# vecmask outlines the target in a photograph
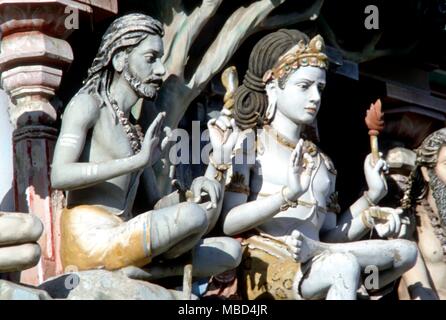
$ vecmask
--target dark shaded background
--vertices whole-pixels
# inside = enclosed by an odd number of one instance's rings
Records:
[[[398,1],[351,1],[325,0],[321,15],[336,34],[336,42],[346,50],[359,52],[370,40],[376,32],[384,32],[378,48],[402,48],[416,41],[417,45],[409,54],[381,58],[373,62],[382,65],[416,66],[428,70],[435,68],[446,70],[446,0]],[[332,70],[328,73],[327,86],[322,99],[322,107],[319,115],[320,147],[332,158],[338,171],[338,188],[340,195],[340,201],[343,208],[352,203],[360,194],[365,182],[363,175],[363,161],[369,150],[369,137],[364,122],[364,117],[369,104],[379,98],[385,97],[385,87],[383,82],[360,75],[359,81],[337,74]],[[81,29],[77,31],[68,39],[74,51],[75,60],[66,74],[58,94],[64,107],[78,90],[97,51],[102,35],[114,17],[97,24],[93,24],[89,21],[81,20]],[[179,127],[190,130],[191,120],[199,120],[204,130],[210,112],[221,109],[222,104],[221,87],[218,75],[203,93],[190,107]],[[224,2],[216,15],[203,30],[192,50],[191,57],[196,57],[208,47],[216,35],[209,33],[219,29],[229,15],[241,4],[248,5],[252,0]],[[244,74],[251,48],[266,32],[261,32],[250,37],[241,47],[228,64],[237,66],[240,77]],[[137,11],[153,15],[156,9],[151,1],[137,0],[126,0],[119,3],[119,15]],[[371,4],[377,5],[380,11],[380,30],[367,30],[364,26],[365,15],[364,8]],[[206,167],[202,165],[183,165],[178,168],[177,172],[188,185],[194,177],[201,175]],[[280,7],[272,14],[280,14],[308,7],[313,1],[289,1]],[[288,27],[300,29],[312,36],[318,33],[323,33],[320,24],[318,20]],[[186,1],[187,7],[191,10],[202,1]],[[399,103],[394,101],[385,101],[384,108]],[[359,65],[359,71],[370,62],[366,62]]]

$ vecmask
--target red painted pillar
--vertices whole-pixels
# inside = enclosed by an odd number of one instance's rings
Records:
[[[44,225],[44,233],[39,241],[42,251],[41,260],[36,267],[22,272],[20,282],[28,284],[37,285],[49,278],[63,272],[59,256],[59,216],[64,203],[63,193],[51,189],[50,176],[50,167],[58,132],[56,125],[58,108],[53,99],[61,82],[64,70],[74,59],[70,44],[64,40],[73,30],[66,22],[75,10],[81,14],[93,15],[93,8],[98,7],[102,14],[109,4],[114,5],[107,10],[114,13],[117,9],[117,0],[81,1],[59,0],[47,1],[43,4],[35,1],[0,0],[0,28],[2,35],[0,59],[1,80],[3,88],[10,96],[13,106],[10,111],[10,117],[15,129],[13,135],[14,165],[14,194],[16,211],[33,214],[39,217]]]

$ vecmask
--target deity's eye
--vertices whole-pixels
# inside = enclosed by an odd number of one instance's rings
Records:
[[[308,89],[310,85],[309,83],[304,82],[300,82],[296,84],[299,88],[306,89]]]
[[[323,92],[323,91],[325,88],[325,84],[319,84],[318,87],[319,92]]]
[[[156,59],[155,55],[153,54],[147,54],[146,53],[145,58],[148,63],[154,63]]]

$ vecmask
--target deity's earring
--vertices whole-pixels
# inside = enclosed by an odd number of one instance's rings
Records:
[[[277,95],[275,91],[275,87],[274,83],[271,82],[267,84],[266,89],[267,94],[268,98],[268,106],[265,115],[265,122],[269,124],[272,120],[274,117],[276,111],[277,105]]]

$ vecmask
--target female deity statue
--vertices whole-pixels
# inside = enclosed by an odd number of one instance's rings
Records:
[[[406,239],[358,241],[374,228],[381,237],[397,237],[401,229],[400,210],[376,207],[388,191],[383,174],[387,164],[381,159],[374,164],[370,154],[365,160],[364,169],[368,190],[343,213],[337,204],[335,188],[336,171],[332,162],[312,141],[302,139],[315,120],[321,104],[321,94],[325,86],[328,59],[324,52],[324,39],[319,35],[310,40],[306,35],[296,30],[281,30],[263,37],[254,47],[249,60],[249,66],[242,85],[235,92],[233,109],[210,121],[209,125],[211,140],[221,139],[223,143],[232,129],[240,133],[236,146],[228,151],[232,156],[217,154],[210,158],[221,164],[221,158],[232,160],[224,165],[209,165],[207,175],[221,176],[231,168],[222,206],[221,223],[224,234],[243,238],[244,256],[240,271],[244,298],[272,297],[276,299],[356,299],[362,273],[376,272],[376,280],[369,283],[372,289],[380,289],[390,284],[413,266],[417,257],[417,247]]]

